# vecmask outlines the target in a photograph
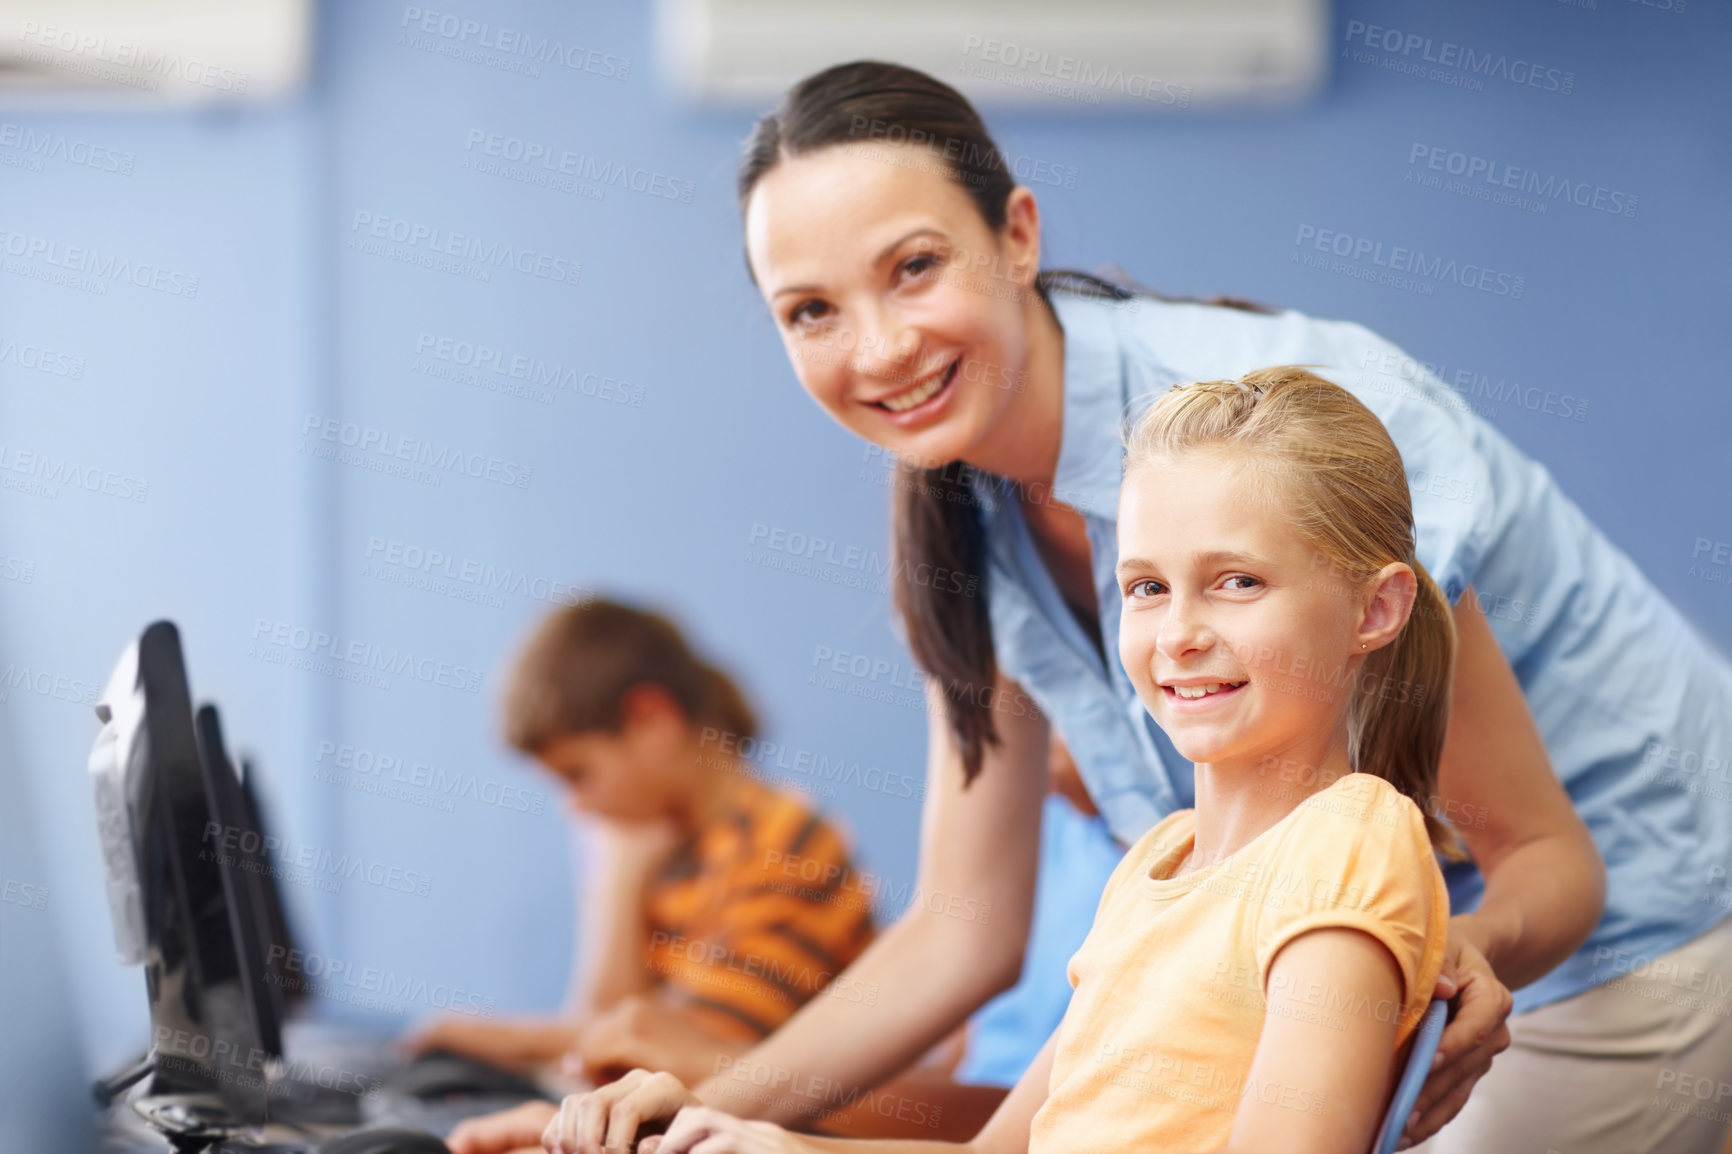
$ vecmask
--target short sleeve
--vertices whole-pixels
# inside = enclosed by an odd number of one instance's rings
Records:
[[[1419,808],[1388,783],[1371,775],[1355,774],[1303,803],[1279,848],[1280,865],[1268,877],[1269,893],[1257,919],[1256,958],[1261,983],[1266,988],[1273,960],[1287,943],[1312,930],[1335,928],[1358,929],[1385,944],[1402,974],[1404,1011],[1400,1017],[1404,1030],[1423,1012],[1440,968],[1447,933],[1448,899]]]
[[[870,943],[873,937],[873,881],[855,872],[842,835],[828,823],[791,797],[775,797],[749,816],[739,814],[739,849],[730,859],[709,864],[705,905],[678,933],[652,945],[652,956],[667,988],[704,1012],[713,1032],[750,1039],[766,1036],[837,977]],[[873,989],[850,984],[837,995],[858,1001],[878,1000]]]

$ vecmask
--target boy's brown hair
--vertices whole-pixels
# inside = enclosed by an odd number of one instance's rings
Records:
[[[600,597],[554,611],[540,623],[519,655],[508,678],[502,707],[504,738],[514,748],[532,756],[560,737],[594,731],[618,732],[622,725],[621,705],[628,690],[652,684],[666,691],[694,725],[711,726],[741,738],[757,736],[758,720],[731,678],[695,655],[676,626],[662,615]]]

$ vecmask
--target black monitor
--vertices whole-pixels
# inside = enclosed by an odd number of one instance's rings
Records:
[[[272,1067],[281,1050],[278,1023],[258,961],[263,949],[259,928],[234,912],[256,905],[247,894],[260,846],[248,833],[238,784],[215,769],[227,763],[213,713],[201,751],[178,633],[171,622],[151,624],[121,658],[96,708],[103,725],[90,757],[117,948],[123,962],[143,963],[152,1022],[147,1095],[187,1095],[220,1101],[221,1112],[240,1124],[266,1120]]]
[[[277,1010],[276,1016],[279,1024],[287,1022],[291,1011],[306,998],[305,983],[291,973],[287,964],[296,942],[276,870],[269,870],[259,875],[263,883],[256,888],[257,919],[265,944],[265,965]],[[240,787],[238,800],[242,813],[242,824],[256,831],[260,845],[272,845],[272,823],[260,789],[260,774],[256,762],[243,755],[241,759]]]
[[[204,788],[212,822],[206,826],[207,842],[219,842],[223,848],[218,861],[237,946],[238,977],[244,988],[261,1049],[271,1058],[282,1058],[281,1025],[287,1008],[281,961],[288,954],[276,937],[267,911],[282,913],[263,829],[226,750],[216,706],[206,703],[197,710],[195,722]]]

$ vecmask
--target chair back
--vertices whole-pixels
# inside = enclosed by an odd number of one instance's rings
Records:
[[[1389,1108],[1370,1154],[1394,1154],[1398,1142],[1428,1074],[1447,1020],[1448,1003],[1433,999],[1414,1034],[1412,1048],[1401,1077],[1396,1086]]]

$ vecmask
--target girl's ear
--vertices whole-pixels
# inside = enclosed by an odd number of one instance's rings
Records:
[[[1355,641],[1367,652],[1379,649],[1393,641],[1405,626],[1413,608],[1418,589],[1417,575],[1407,563],[1393,562],[1383,567],[1373,578],[1370,599],[1364,609]]]

